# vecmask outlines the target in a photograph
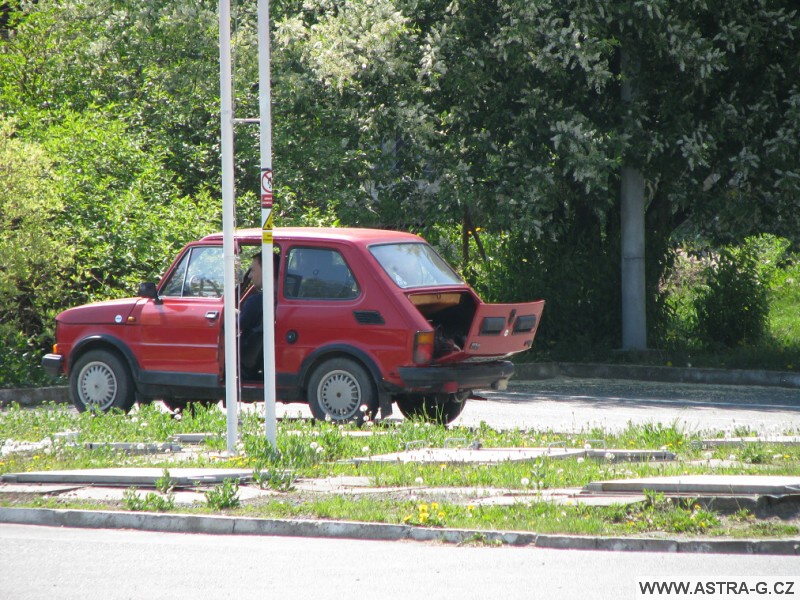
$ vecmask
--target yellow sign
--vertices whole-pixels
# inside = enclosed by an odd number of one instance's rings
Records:
[[[266,220],[264,222],[262,229],[266,231],[267,230],[272,230],[273,228],[273,224],[272,211],[273,210],[269,209],[265,212],[267,212]]]
[[[264,243],[271,244],[273,241],[273,233],[271,229],[269,230],[263,230],[262,235],[262,242]]]

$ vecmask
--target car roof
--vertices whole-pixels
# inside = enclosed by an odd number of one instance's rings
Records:
[[[272,230],[274,242],[299,241],[323,241],[330,240],[343,241],[368,245],[376,243],[399,242],[423,242],[420,237],[410,233],[391,230],[360,228],[310,227],[279,227]],[[263,230],[257,228],[235,230],[234,238],[238,243],[261,243]],[[201,241],[220,241],[224,238],[222,231],[203,237]]]

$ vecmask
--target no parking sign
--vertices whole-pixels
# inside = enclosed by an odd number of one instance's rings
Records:
[[[261,205],[263,209],[272,208],[273,202],[272,169],[263,169],[261,173]]]

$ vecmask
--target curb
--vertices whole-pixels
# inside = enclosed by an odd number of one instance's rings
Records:
[[[800,555],[800,538],[780,540],[726,539],[676,540],[648,538],[600,537],[475,530],[424,528],[406,525],[336,521],[267,519],[240,517],[76,510],[66,509],[0,508],[0,523],[78,528],[121,529],[175,533],[196,533],[218,535],[247,535],[309,537],[379,541],[394,541],[441,542],[460,544],[478,542],[555,549],[654,552],[757,554],[762,555]]]
[[[40,405],[46,402],[54,402],[58,404],[66,404],[70,402],[67,386],[54,386],[56,387],[33,388],[5,389],[0,389],[0,408],[10,406],[13,402],[23,407],[31,407]]]
[[[577,378],[620,379],[664,382],[721,385],[746,385],[800,389],[800,373],[780,371],[669,367],[664,366],[575,363],[515,363],[515,380],[530,380],[549,379],[561,376]]]

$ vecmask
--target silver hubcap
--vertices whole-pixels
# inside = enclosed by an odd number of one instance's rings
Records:
[[[105,362],[91,362],[84,366],[78,377],[78,394],[82,403],[89,408],[103,410],[111,406],[116,398],[118,386],[116,377],[113,371]]]
[[[339,420],[349,419],[356,414],[359,409],[362,395],[359,383],[349,372],[341,370],[329,372],[321,381],[317,390],[317,397],[323,410],[334,419]]]

